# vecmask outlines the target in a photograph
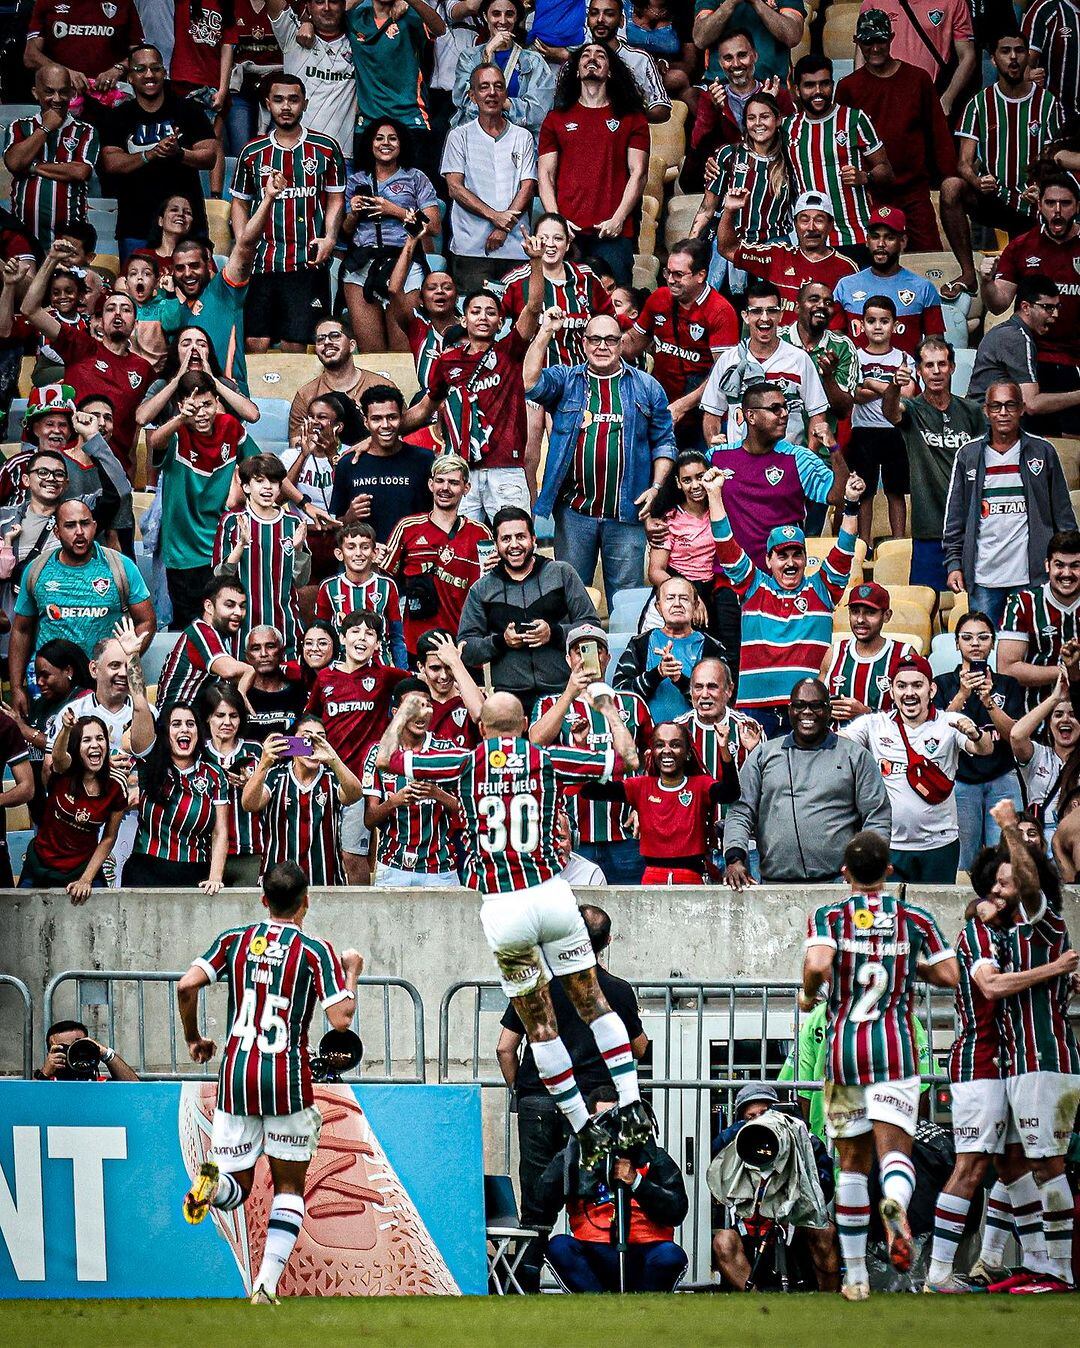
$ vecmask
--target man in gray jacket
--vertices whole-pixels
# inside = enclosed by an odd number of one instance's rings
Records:
[[[970,609],[987,613],[996,629],[1000,626],[1008,595],[1045,580],[1047,545],[1056,532],[1075,529],[1076,522],[1067,484],[1056,450],[1049,442],[1019,429],[1024,408],[1022,390],[1015,382],[994,382],[986,390],[985,407],[990,433],[967,443],[956,454],[946,503],[943,542],[949,590],[968,593]]]
[[[726,881],[735,891],[751,883],[747,865],[750,838],[757,839],[763,883],[831,883],[838,877],[847,841],[865,828],[891,837],[891,808],[878,765],[868,751],[830,731],[831,705],[826,686],[818,679],[801,679],[792,689],[789,705],[791,734],[759,744],[739,770],[741,798],[729,809],[724,828]]]
[[[581,623],[599,623],[598,615],[578,574],[567,564],[537,554],[533,517],[521,507],[510,506],[497,510],[492,523],[499,562],[468,590],[459,626],[458,639],[464,643],[463,659],[468,666],[490,665],[494,690],[511,692],[521,700],[527,715],[538,696],[561,693],[570,675],[565,653],[567,631]]]

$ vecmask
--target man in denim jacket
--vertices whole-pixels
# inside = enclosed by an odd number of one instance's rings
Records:
[[[527,398],[551,412],[552,422],[545,472],[535,514],[555,516],[555,556],[571,565],[585,584],[591,584],[600,555],[609,608],[619,591],[644,585],[645,534],[642,523],[659,487],[670,471],[677,452],[667,396],[657,380],[623,361],[620,348],[621,333],[615,316],[595,315],[584,329],[585,364],[572,366],[554,365],[544,368],[548,345],[565,320],[560,310],[548,310],[525,356],[523,374]]]

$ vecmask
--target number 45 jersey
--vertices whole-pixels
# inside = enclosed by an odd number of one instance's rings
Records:
[[[327,942],[303,932],[296,924],[267,921],[222,932],[204,956],[193,961],[214,981],[227,983],[229,1035],[222,1056],[217,1107],[228,1113],[240,1115],[283,1115],[300,1111],[314,1102],[306,1034],[317,998],[325,1009],[349,995],[339,958]]]
[[[566,786],[586,780],[608,781],[616,759],[610,747],[600,752],[558,747],[542,748],[522,738],[493,736],[471,751],[397,752],[391,761],[390,770],[412,780],[437,782],[457,789],[467,832],[467,885],[486,895],[509,893],[535,887],[562,873],[563,866],[555,846],[555,820]]]
[[[845,900],[820,906],[809,917],[806,946],[826,945],[833,949],[833,967],[829,977],[827,1079],[838,1084],[859,1085],[902,1080],[919,1074],[919,1062],[913,1027],[914,986],[918,966],[937,963],[954,955],[930,913],[885,893],[852,895]]]

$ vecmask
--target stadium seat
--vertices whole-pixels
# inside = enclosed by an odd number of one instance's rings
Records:
[[[1056,449],[1070,490],[1080,487],[1080,439],[1068,438],[1048,437]]]
[[[0,127],[9,127],[14,121],[35,116],[41,111],[36,103],[23,104],[19,103],[0,104]]]
[[[975,362],[976,350],[969,348],[962,348],[956,345],[955,352],[956,373],[953,380],[953,393],[961,396],[966,396]]]
[[[18,398],[13,400],[9,410],[6,433],[6,441],[21,442],[22,419],[27,407],[27,398]]]
[[[657,288],[659,276],[659,262],[655,255],[647,256],[639,254],[635,255],[632,280],[634,287],[650,290]]]
[[[98,272],[114,283],[119,273],[119,256],[114,254],[99,252],[95,256],[91,269]]]
[[[154,498],[154,491],[133,491],[132,496],[133,509],[135,520],[135,539],[141,539],[141,520],[146,511],[150,506]]]
[[[608,645],[610,660],[608,682],[613,676],[614,670],[627,646],[635,633],[623,632],[609,632]]]
[[[159,630],[153,638],[141,661],[144,675],[148,684],[152,683],[156,685],[159,681],[162,669],[167,658],[176,644],[179,633]]]
[[[496,1295],[520,1294],[524,1291],[517,1279],[518,1269],[530,1243],[540,1233],[521,1225],[512,1182],[509,1175],[484,1175],[485,1220],[487,1243],[489,1290]]]
[[[664,197],[666,165],[662,157],[651,154],[648,165],[645,193],[662,202]]]
[[[897,604],[914,605],[922,609],[928,617],[932,616],[939,597],[931,587],[920,585],[898,584],[887,586],[891,602]]]
[[[984,334],[1013,316],[1013,307],[1011,306],[1004,311],[998,314],[992,313],[987,309],[984,319]]]
[[[880,544],[875,551],[873,572],[875,581],[887,587],[891,584],[907,585],[910,579],[912,544],[910,539],[886,541]]]
[[[674,197],[669,204],[664,230],[665,245],[669,250],[679,241],[689,236],[691,227],[703,199],[703,194],[697,193],[691,195]]]
[[[823,39],[824,54],[834,61],[853,60],[855,51],[854,42],[854,31],[860,8],[854,4],[835,4],[830,5],[826,12]]]
[[[932,635],[929,615],[920,604],[897,600],[892,603],[892,616],[885,625],[883,630],[890,635],[900,632],[913,634],[912,641],[922,651],[929,650]],[[850,614],[846,601],[834,611],[833,632],[850,632]]]
[[[671,182],[676,177],[686,151],[686,133],[685,129],[688,109],[684,102],[677,100],[672,104],[672,114],[668,122],[649,125],[651,158],[659,158],[664,164],[664,180]]]
[[[823,560],[836,543],[836,538],[828,536],[807,537],[806,543],[807,557],[806,575],[811,576],[819,570]],[[862,538],[856,541],[855,557],[852,566],[850,583],[857,584],[863,579],[867,550]]]
[[[534,520],[538,544],[550,544],[554,542],[555,532],[553,519],[549,516],[543,516],[535,515]]]
[[[358,354],[355,359],[358,365],[387,379],[402,391],[407,404],[419,391],[414,361],[409,352],[383,352],[379,353]]]
[[[621,633],[636,634],[638,630],[638,623],[642,610],[653,594],[652,587],[644,586],[622,591],[616,595],[609,615],[608,626],[609,633]]]
[[[879,488],[875,493],[873,501],[873,511],[871,525],[871,539],[876,540],[891,540],[891,531],[888,514],[888,503],[884,492]],[[910,531],[911,504],[911,498],[910,494],[906,496],[907,514],[907,530]]]
[[[1075,516],[1080,520],[1080,494],[1080,490],[1076,489],[1070,489],[1070,499]]]
[[[205,202],[206,207],[209,235],[214,252],[228,255],[231,251],[234,241],[230,225],[230,203],[225,201],[210,199]]]
[[[657,241],[657,225],[654,220],[643,217],[639,230],[635,247],[638,254],[646,255],[655,254]]]
[[[957,668],[960,663],[960,658],[956,643],[952,635],[948,633],[938,633],[933,639],[929,656],[931,667],[936,676],[949,672]]]
[[[283,353],[271,351],[263,354],[247,354],[246,361],[250,394],[257,401],[262,398],[291,401],[298,388],[318,375],[320,367],[314,356],[303,353]]]
[[[261,447],[279,452],[288,446],[288,425],[291,399],[279,397],[261,398],[256,396],[254,400],[260,411],[260,420],[251,426],[251,435]]]
[[[947,623],[947,629],[949,633],[954,633],[958,622],[969,610],[969,596],[965,593],[956,595],[953,606],[949,613]]]

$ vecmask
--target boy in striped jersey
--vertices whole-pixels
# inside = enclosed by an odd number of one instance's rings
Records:
[[[1015,678],[1025,689],[1027,710],[1032,711],[1057,682],[1063,646],[1080,641],[1080,531],[1066,530],[1053,535],[1047,547],[1047,580],[1039,585],[1027,587],[1009,596],[1001,626],[997,662],[999,673]]]
[[[803,677],[816,677],[832,638],[832,613],[845,588],[854,555],[856,536],[854,527],[865,483],[852,473],[845,486],[843,523],[836,543],[816,574],[807,578],[805,535],[797,525],[779,526],[770,533],[766,548],[768,573],[755,567],[733,536],[723,501],[724,471],[713,468],[704,479],[709,498],[717,557],[742,603],[742,642],[740,660],[740,706],[764,726],[767,734],[776,732],[793,686]]]
[[[525,1027],[540,1077],[581,1142],[582,1165],[591,1169],[613,1146],[623,1155],[639,1146],[651,1131],[641,1103],[636,1070],[625,1025],[604,998],[597,983],[595,954],[572,890],[561,876],[563,865],[556,843],[556,818],[568,783],[609,780],[618,760],[632,773],[638,765],[637,749],[606,685],[593,684],[585,696],[607,724],[611,744],[600,754],[573,748],[541,748],[526,739],[527,723],[521,702],[510,693],[496,692],[485,703],[481,713],[482,743],[473,751],[415,753],[401,751],[403,727],[417,715],[419,699],[408,694],[380,742],[375,768],[402,774],[406,779],[456,785],[466,827],[468,885],[482,894],[481,923],[501,974],[502,986]],[[611,1130],[591,1121],[576,1081],[571,1060],[560,1037],[548,985],[554,971],[580,1018],[588,1024],[617,1089],[620,1107]]]
[[[845,850],[842,875],[851,888],[850,898],[820,906],[809,918],[799,1010],[812,1013],[820,989],[828,982],[828,1061],[825,1096],[828,1133],[836,1141],[840,1167],[836,1191],[837,1225],[844,1264],[842,1296],[858,1302],[870,1296],[865,1251],[870,1212],[867,1176],[877,1153],[883,1197],[879,1206],[892,1264],[902,1273],[911,1267],[913,1250],[907,1211],[916,1183],[911,1157],[919,1102],[918,1056],[912,1028],[915,977],[939,987],[955,988],[959,977],[957,961],[930,913],[882,892],[890,873],[888,840],[868,830],[855,836]]]
[[[971,878],[977,898],[969,905],[966,923],[956,946],[960,973],[956,994],[957,1037],[949,1057],[956,1164],[936,1203],[931,1265],[924,1292],[967,1292],[1005,1284],[1020,1286],[1047,1272],[1041,1201],[1019,1140],[1009,1141],[1010,1109],[1008,1093],[1009,1062],[1005,1022],[1010,997],[1073,972],[1080,959],[1073,950],[1040,967],[1014,972],[1008,957],[1009,930],[1022,915],[1019,911],[1023,895],[1038,896],[1041,864],[1019,835],[1017,814],[1010,801],[994,806],[994,815],[1002,830],[1002,845],[984,849],[973,864]],[[989,1196],[983,1249],[969,1279],[952,1274],[956,1249],[964,1231],[973,1198],[980,1189],[992,1156],[998,1179]],[[1011,1228],[1010,1211],[1015,1222],[1022,1253],[1022,1276],[1009,1279],[1002,1268],[1004,1237]]]
[[[822,660],[821,677],[829,691],[834,723],[845,722],[872,711],[888,711],[892,708],[891,683],[899,661],[917,653],[910,646],[882,635],[882,629],[892,616],[889,592],[877,583],[859,584],[850,591],[847,602],[852,636],[844,639]]]
[[[326,579],[320,584],[315,604],[315,616],[339,628],[342,621],[350,612],[368,610],[376,613],[383,619],[384,629],[379,648],[379,657],[383,664],[406,667],[407,662],[398,589],[391,577],[375,569],[376,535],[374,527],[365,521],[355,521],[344,525],[335,532],[334,556],[343,564],[343,573]]]
[[[203,1065],[218,1051],[215,1042],[202,1036],[198,1022],[199,990],[216,981],[226,982],[229,994],[229,1033],[220,1070],[218,1104],[214,1114],[211,1154],[182,1204],[186,1221],[199,1224],[212,1207],[225,1212],[240,1207],[250,1194],[258,1157],[266,1151],[274,1190],[261,1266],[251,1289],[251,1304],[277,1304],[276,1288],[303,1224],[306,1173],[317,1149],[322,1120],[314,1100],[306,1034],[317,999],[335,1031],[350,1029],[356,1012],[356,985],[364,963],[358,951],[348,948],[339,958],[329,943],[302,931],[309,906],[307,877],[294,862],[275,866],[265,877],[263,900],[269,919],[223,932],[178,982],[177,995],[189,1056]]]

